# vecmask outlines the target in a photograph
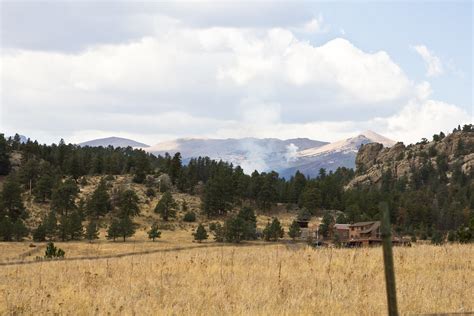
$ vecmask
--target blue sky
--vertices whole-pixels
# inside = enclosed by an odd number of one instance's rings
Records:
[[[112,135],[132,138],[149,144],[180,137],[271,137],[286,138],[303,137],[331,141],[353,136],[364,130],[371,129],[393,139],[410,143],[442,130],[449,131],[456,125],[473,122],[472,73],[473,6],[471,1],[443,2],[364,2],[246,1],[194,2],[30,1],[1,1],[1,92],[0,131],[9,134],[17,132],[45,142],[57,142],[61,136],[72,143]]]

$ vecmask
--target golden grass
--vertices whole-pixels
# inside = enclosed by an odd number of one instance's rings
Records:
[[[188,241],[188,246],[210,247],[109,259],[47,262],[0,267],[0,314],[121,314],[151,314],[158,315],[175,314],[220,315],[224,314],[269,315],[327,314],[338,315],[379,315],[387,313],[381,248],[351,249],[311,249],[302,244],[281,244],[255,243],[239,246],[226,245],[220,246],[214,243],[193,244]],[[474,311],[474,245],[451,245],[439,247],[428,245],[416,245],[411,248],[394,248],[399,307],[402,314]],[[178,246],[183,234],[170,242],[102,243],[90,245],[83,243],[61,244],[69,258],[86,254],[123,253],[131,250]],[[3,244],[1,250],[10,247]]]

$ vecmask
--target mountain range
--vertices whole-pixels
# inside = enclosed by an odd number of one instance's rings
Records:
[[[150,147],[149,145],[142,143],[129,139],[117,137],[107,137],[109,138],[104,138],[92,140],[80,143],[77,145],[81,146],[86,147],[84,146],[97,147],[101,146],[104,147],[112,146],[115,147],[120,147],[127,148],[125,147],[141,148],[145,148]]]
[[[363,144],[372,143],[380,143],[386,147],[391,147],[396,142],[372,131],[366,131],[357,136],[332,143],[304,138],[282,140],[274,138],[244,138],[238,139],[234,138],[224,139],[182,138],[171,141],[163,142],[151,146],[127,139],[115,137],[93,140],[78,145],[85,146],[90,146],[139,147],[155,155],[174,154],[180,151],[184,164],[194,157],[207,156],[213,159],[226,161],[242,167],[247,174],[256,170],[260,172],[273,170],[278,171],[281,177],[289,178],[298,170],[308,176],[313,177],[317,175],[321,167],[329,171],[342,167],[355,168],[355,160],[358,150]]]

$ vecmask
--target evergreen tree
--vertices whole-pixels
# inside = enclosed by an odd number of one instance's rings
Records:
[[[239,243],[243,240],[245,240],[245,238],[247,231],[247,223],[242,218],[237,216],[233,216],[233,217],[228,218],[225,222],[223,229],[224,237],[225,235],[225,240],[228,242]]]
[[[209,230],[213,233],[214,237],[214,240],[217,242],[223,242],[225,239],[225,233],[224,228],[221,224],[217,222],[218,223],[211,223],[209,226]]]
[[[111,222],[107,231],[107,235],[106,238],[109,239],[113,239],[114,242],[118,236],[119,237],[121,232],[120,225],[120,223],[118,219],[113,219]]]
[[[17,219],[16,221],[12,223],[13,231],[13,235],[16,241],[22,241],[24,237],[27,237],[29,233],[29,230],[21,219]]]
[[[90,221],[88,225],[86,227],[86,235],[85,235],[88,241],[91,242],[96,239],[99,239],[99,229],[97,223],[94,221]]]
[[[263,232],[264,239],[267,241],[276,241],[284,236],[284,231],[278,219],[274,217],[271,223],[269,222],[265,228]]]
[[[75,211],[70,215],[69,220],[68,235],[71,240],[78,240],[82,238],[84,233],[83,225],[82,224],[82,220],[81,216],[78,211]]]
[[[107,190],[107,185],[105,179],[101,179],[98,185],[87,202],[87,214],[93,218],[97,218],[101,216],[104,216],[107,212],[111,210],[111,206],[110,197]]]
[[[44,218],[42,223],[40,225],[44,230],[45,237],[46,237],[50,240],[54,239],[57,233],[58,229],[56,213],[54,211],[50,211],[50,213]]]
[[[173,157],[171,160],[169,168],[169,174],[173,184],[175,184],[181,173],[182,165],[181,159],[181,155],[178,151]]]
[[[161,215],[162,219],[166,221],[170,218],[174,218],[176,215],[176,208],[177,206],[175,201],[172,196],[172,194],[168,191],[166,192],[165,192],[160,200],[157,204],[155,208],[155,212]]]
[[[301,207],[306,208],[312,215],[316,214],[317,210],[321,208],[322,204],[322,198],[321,193],[314,183],[309,184],[311,185],[307,185],[301,194],[299,203]]]
[[[431,243],[436,245],[440,245],[444,243],[444,237],[440,232],[436,230],[437,231],[433,232],[431,240]]]
[[[301,229],[297,221],[295,219],[290,226],[289,229],[288,233],[289,237],[290,237],[294,240],[298,237],[302,236],[301,235]]]
[[[125,190],[120,194],[119,201],[119,206],[121,217],[127,217],[139,215],[140,211],[140,209],[138,203],[139,203],[139,199],[135,191],[131,190]]]
[[[150,240],[151,238],[154,242],[156,238],[160,238],[161,237],[161,233],[158,229],[158,225],[155,223],[154,223],[151,228],[148,232],[148,236]]]
[[[75,200],[79,193],[79,189],[76,183],[73,179],[68,178],[63,182],[59,182],[57,186],[53,191],[52,195],[51,208],[59,214],[61,215],[65,214],[66,216],[68,213],[76,208]]]
[[[4,136],[4,134],[0,133],[0,175],[8,175],[10,170],[11,165],[10,163],[8,151],[8,145],[6,140]]]
[[[131,219],[127,216],[120,218],[119,222],[119,234],[123,239],[124,243],[126,239],[128,237],[132,237],[135,233],[135,229],[134,224]]]
[[[244,233],[242,237],[245,240],[252,240],[256,238],[256,232],[257,222],[255,213],[253,209],[249,207],[243,207],[239,212],[237,216],[237,217],[241,218],[244,222]]]
[[[32,236],[34,241],[39,242],[45,241],[46,239],[46,231],[45,227],[43,223],[42,223],[33,231],[33,235]]]
[[[319,227],[319,230],[323,237],[328,237],[330,233],[334,224],[334,219],[332,215],[328,212],[326,212],[323,217],[322,220],[322,221]]]
[[[9,218],[7,217],[3,217],[0,221],[0,238],[4,241],[11,241],[13,237],[13,229],[12,224]]]
[[[68,240],[69,231],[70,223],[69,217],[64,214],[65,215],[60,216],[59,223],[57,227],[57,231],[60,239],[64,242],[64,241]]]
[[[203,200],[202,204],[202,208],[204,212],[209,218],[225,214],[225,213],[231,209],[233,205],[232,182],[228,175],[223,171],[218,171],[213,177],[209,179],[205,186]]]
[[[195,240],[200,243],[202,240],[206,240],[208,238],[208,234],[205,228],[202,224],[199,224],[199,225],[194,233],[193,232],[194,240]]]
[[[310,221],[312,216],[310,212],[305,208],[304,208],[300,210],[297,215],[297,221]]]
[[[53,176],[52,172],[49,168],[49,163],[44,163],[40,165],[41,173],[38,179],[35,187],[33,193],[37,201],[45,203],[47,199],[51,199],[55,180]]]
[[[32,192],[32,190],[35,186],[38,178],[40,174],[40,167],[39,163],[36,159],[32,158],[32,159],[27,160],[21,167],[18,174],[19,176],[19,180],[23,186],[25,190]]]
[[[21,193],[21,189],[20,185],[15,176],[9,175],[5,180],[3,184],[3,188],[0,197],[0,216],[8,216],[10,220],[14,221],[19,218],[26,218],[27,214],[22,200]]]

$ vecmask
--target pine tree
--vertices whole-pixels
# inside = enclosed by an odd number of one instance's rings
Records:
[[[47,199],[51,199],[52,193],[52,188],[54,185],[54,178],[52,174],[46,173],[42,173],[39,177],[35,187],[33,191],[33,193],[37,201],[45,203]]]
[[[233,216],[233,217],[228,218],[225,222],[223,229],[223,233],[226,241],[228,242],[239,243],[243,240],[245,240],[245,237],[247,228],[247,224],[242,218],[237,216]]]
[[[86,227],[86,233],[85,235],[88,241],[91,242],[96,239],[99,239],[99,230],[97,225],[95,221],[90,221],[88,225]]]
[[[72,240],[77,240],[81,239],[84,233],[81,216],[78,211],[75,211],[70,215],[69,220],[69,225],[68,230],[69,238]]]
[[[194,233],[193,232],[194,240],[195,240],[200,243],[202,240],[206,240],[208,238],[208,234],[205,228],[202,224],[199,224],[199,225]]]
[[[161,215],[162,219],[166,221],[168,221],[170,217],[175,217],[176,215],[176,208],[177,206],[175,201],[172,196],[172,194],[168,191],[166,192],[165,192],[155,208],[155,212]]]
[[[256,224],[257,222],[255,213],[253,209],[249,207],[243,207],[239,212],[237,216],[238,217],[242,219],[245,223],[243,239],[246,240],[251,240],[256,239],[256,229],[257,225]]]
[[[22,184],[25,190],[32,192],[32,190],[35,186],[38,178],[40,174],[40,166],[38,160],[37,160],[33,158],[23,163],[18,173],[19,177],[19,180]]]
[[[134,224],[131,219],[127,216],[123,217],[119,220],[119,233],[125,243],[127,237],[130,237],[134,235],[135,231]]]
[[[154,223],[151,228],[148,232],[148,236],[150,240],[151,238],[154,242],[156,238],[160,238],[161,237],[161,233],[158,229],[158,225],[155,223]]]
[[[50,240],[54,239],[57,233],[58,229],[56,213],[54,211],[50,211],[50,212],[43,220],[42,225],[44,229],[45,237],[46,237]]]
[[[310,185],[306,186],[301,195],[299,203],[301,207],[306,208],[312,214],[316,214],[317,210],[321,208],[322,204],[322,198],[320,190],[316,187],[314,183],[310,182]]]
[[[328,212],[326,212],[323,217],[322,220],[322,221],[319,227],[319,230],[322,235],[322,236],[327,237],[329,236],[331,230],[334,223],[334,219],[332,215]]]
[[[61,241],[65,242],[64,241],[68,240],[69,230],[70,223],[69,218],[69,217],[64,214],[60,217],[58,226],[57,227],[58,234],[61,240]]]
[[[32,236],[34,241],[39,242],[45,241],[46,239],[46,230],[43,223],[42,223],[33,231],[33,235]]]
[[[119,220],[115,219],[114,218],[111,222],[107,231],[107,235],[106,238],[109,239],[113,239],[114,242],[118,236],[119,238],[120,234],[120,225]]]
[[[225,234],[224,227],[218,222],[214,223],[211,223],[209,226],[209,230],[212,232],[214,236],[214,240],[217,242],[223,242],[225,238]]]
[[[3,184],[3,188],[0,197],[0,216],[8,216],[10,220],[14,221],[19,218],[25,218],[27,215],[22,199],[21,194],[21,189],[20,185],[15,176],[9,175]]]
[[[68,213],[76,208],[75,200],[79,192],[79,188],[74,180],[69,178],[63,182],[59,182],[57,186],[53,191],[52,195],[51,208],[59,214],[61,215],[65,214],[66,216]]]
[[[178,151],[173,157],[170,163],[169,170],[169,174],[171,179],[174,185],[176,182],[176,181],[180,175],[182,166],[181,157],[181,155]]]
[[[298,237],[302,236],[301,235],[301,229],[297,221],[295,219],[290,226],[289,228],[288,235],[294,240]]]
[[[127,217],[139,215],[140,211],[139,204],[138,206],[139,200],[139,199],[137,195],[134,190],[129,189],[124,191],[120,194],[119,201],[120,216],[123,217]]]
[[[97,218],[106,214],[111,208],[110,197],[107,191],[107,187],[105,179],[101,179],[98,185],[87,202],[87,214],[93,218]]]
[[[13,236],[13,229],[12,224],[9,218],[7,217],[3,217],[0,221],[0,239],[1,237],[3,241],[11,241]]]
[[[273,218],[272,222],[267,224],[263,232],[264,239],[267,241],[276,241],[284,236],[284,231],[281,225],[279,220],[277,218]]]
[[[8,151],[8,145],[3,133],[2,135],[0,132],[0,175],[8,175],[11,166],[10,163]]]

